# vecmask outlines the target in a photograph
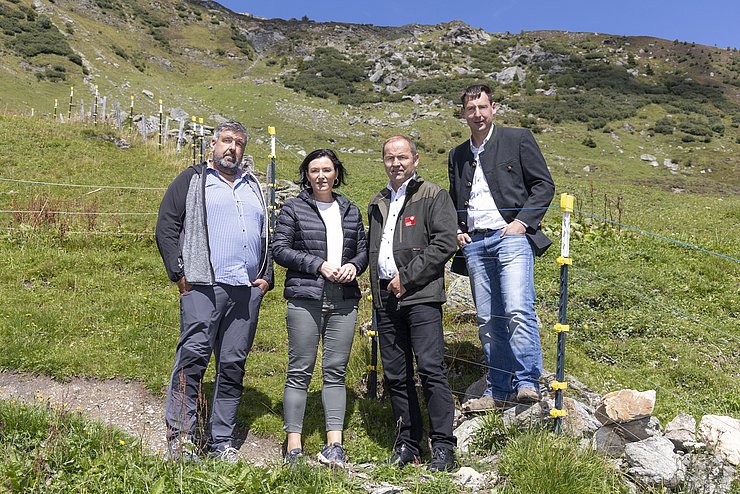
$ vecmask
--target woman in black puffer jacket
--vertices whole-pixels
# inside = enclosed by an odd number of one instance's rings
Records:
[[[274,261],[287,268],[284,295],[288,302],[286,321],[289,342],[288,371],[284,393],[284,429],[287,433],[286,462],[293,463],[303,455],[301,437],[308,389],[315,365],[319,340],[323,341],[322,362],[323,385],[322,394],[328,443],[318,455],[319,462],[341,468],[347,459],[341,442],[346,406],[345,374],[354,335],[358,302],[361,295],[356,279],[366,268],[368,263],[365,234],[360,211],[345,198],[333,192],[334,187],[345,182],[346,171],[334,152],[328,149],[319,149],[308,154],[299,167],[303,190],[298,196],[287,201],[278,216],[272,243]]]

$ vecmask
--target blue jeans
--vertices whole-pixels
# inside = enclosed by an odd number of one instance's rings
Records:
[[[539,389],[538,380],[542,372],[542,355],[535,311],[534,266],[534,254],[525,234],[509,234],[501,238],[499,229],[485,234],[473,234],[471,243],[463,247],[470,279],[472,292],[477,311],[480,338],[484,355],[489,367],[487,375],[487,388],[484,394],[498,399],[509,400],[517,389],[528,387]]]

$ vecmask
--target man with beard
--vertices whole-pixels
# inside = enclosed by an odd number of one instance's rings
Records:
[[[207,422],[207,449],[211,455],[232,463],[239,459],[238,452],[232,445],[237,410],[242,394],[245,361],[254,339],[262,297],[272,286],[272,264],[268,247],[266,206],[259,184],[253,175],[240,166],[248,138],[246,129],[239,122],[227,121],[218,126],[211,141],[212,160],[186,169],[170,184],[161,203],[156,229],[156,241],[170,280],[176,283],[180,293],[180,333],[166,404],[167,439],[171,459],[198,460],[194,439],[197,423],[204,423],[207,419],[198,415],[203,412],[202,381],[212,352],[216,360],[216,374],[211,412]]]

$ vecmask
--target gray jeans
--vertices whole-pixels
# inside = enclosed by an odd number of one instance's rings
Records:
[[[166,420],[169,439],[182,435],[191,436],[196,432],[197,423],[206,423],[206,417],[200,415],[207,407],[198,408],[206,400],[202,395],[202,380],[213,352],[216,362],[216,374],[212,410],[207,424],[210,432],[210,449],[219,451],[231,445],[238,407],[242,396],[245,361],[254,341],[262,295],[259,287],[218,284],[213,286],[192,285],[192,289],[180,297],[181,329],[166,404]]]
[[[358,303],[357,299],[343,300],[341,285],[326,282],[322,300],[298,299],[288,299],[286,321],[289,342],[288,359],[288,370],[283,399],[284,417],[284,431],[302,433],[308,389],[314,370],[320,338],[323,342],[322,359],[322,373],[323,377],[322,398],[327,431],[343,430],[346,407],[345,376],[354,334]]]

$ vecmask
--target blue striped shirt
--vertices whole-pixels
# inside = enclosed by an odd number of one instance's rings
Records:
[[[261,235],[264,219],[263,203],[249,182],[247,175],[240,171],[234,181],[233,186],[221,177],[217,171],[209,166],[207,170],[205,196],[209,245],[211,253],[211,260],[216,282],[236,286],[251,285],[258,275],[262,248]]]

